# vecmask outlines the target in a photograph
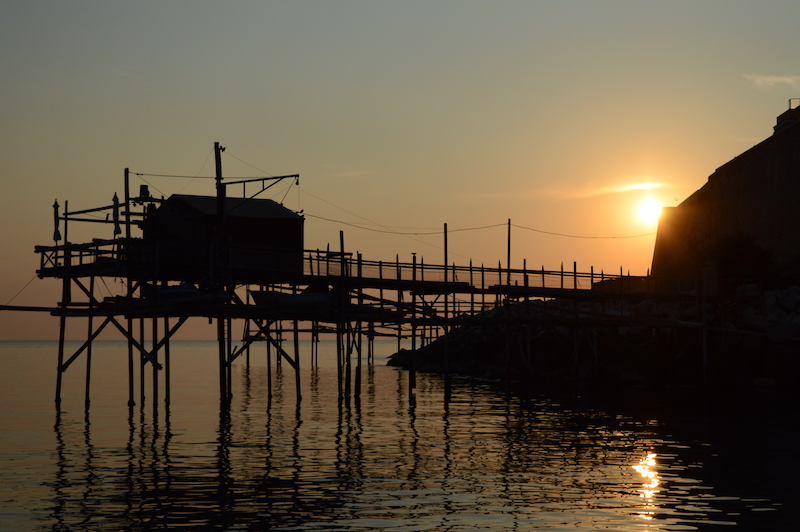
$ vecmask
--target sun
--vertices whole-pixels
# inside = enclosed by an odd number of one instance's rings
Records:
[[[652,198],[644,199],[639,205],[638,210],[638,217],[641,222],[649,225],[657,223],[661,213],[662,205]]]

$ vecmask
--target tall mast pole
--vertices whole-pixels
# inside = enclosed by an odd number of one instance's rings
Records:
[[[216,175],[216,228],[215,243],[216,247],[212,267],[212,277],[215,288],[219,289],[224,286],[223,264],[225,255],[224,250],[224,237],[223,233],[224,225],[224,205],[226,193],[226,188],[222,181],[222,167],[221,154],[225,148],[220,146],[219,142],[215,142],[214,144]]]
[[[222,171],[221,154],[224,148],[220,146],[218,141],[214,143],[216,174],[216,189],[217,197],[215,247],[211,268],[214,290],[219,290],[225,288],[224,262],[226,255],[224,237],[224,205],[226,193],[225,186],[222,181]],[[218,351],[219,358],[220,400],[222,409],[226,409],[229,405],[230,391],[228,387],[228,376],[230,371],[226,343],[225,317],[223,311],[223,304],[220,304],[217,319]]]

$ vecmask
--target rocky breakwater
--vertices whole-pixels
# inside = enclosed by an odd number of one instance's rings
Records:
[[[578,300],[558,299],[534,299],[513,301],[477,316],[459,318],[450,332],[416,351],[402,350],[390,357],[389,365],[426,372],[459,374],[482,378],[548,382],[569,381],[608,383],[641,383],[678,385],[703,383],[776,385],[795,383],[800,377],[800,287],[763,291],[753,285],[742,287],[734,297],[710,298],[694,293],[596,295]]]

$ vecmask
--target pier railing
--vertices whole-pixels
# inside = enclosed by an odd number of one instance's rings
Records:
[[[455,265],[427,264],[423,262],[382,261],[366,260],[348,253],[308,250],[303,252],[302,277],[341,278],[391,282],[450,283],[455,291],[459,287],[481,290],[504,286],[591,290],[594,283],[627,277],[594,271],[580,272],[576,268],[555,270],[480,266],[474,265]],[[113,270],[115,275],[124,275],[125,268],[141,272],[143,263],[148,263],[155,276],[161,254],[156,247],[150,255],[137,251],[139,240],[119,239],[110,240],[96,239],[88,243],[36,247],[35,251],[40,254],[39,275],[43,277],[60,277],[78,275],[95,275],[105,270]],[[276,269],[276,258],[285,254],[273,251],[264,252],[260,264],[258,252],[249,251],[248,267],[267,274]],[[174,281],[187,280],[176,277]]]

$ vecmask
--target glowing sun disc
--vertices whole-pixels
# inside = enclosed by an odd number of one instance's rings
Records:
[[[638,217],[641,222],[648,224],[653,224],[657,222],[660,216],[662,205],[653,199],[646,199],[641,202],[638,208]]]

